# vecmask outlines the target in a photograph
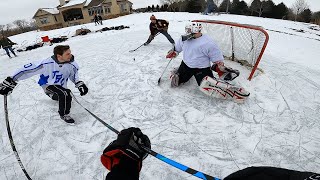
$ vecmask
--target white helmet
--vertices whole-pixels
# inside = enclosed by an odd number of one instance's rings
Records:
[[[185,30],[186,34],[198,33],[201,32],[202,28],[202,27],[201,23],[197,22],[191,22],[187,24],[186,23]]]

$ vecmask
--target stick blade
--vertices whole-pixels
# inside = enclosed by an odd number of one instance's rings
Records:
[[[158,80],[158,85],[160,85],[161,80],[161,76]]]

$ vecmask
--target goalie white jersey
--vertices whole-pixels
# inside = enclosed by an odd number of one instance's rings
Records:
[[[20,81],[39,74],[40,76],[38,83],[40,86],[45,87],[51,85],[60,85],[65,88],[67,88],[67,83],[69,78],[73,83],[77,83],[79,80],[78,73],[78,69],[79,69],[78,65],[75,61],[74,63],[74,59],[73,55],[72,58],[70,62],[63,63],[59,63],[54,56],[51,57],[46,59],[38,62],[26,64],[22,68],[15,72],[13,76],[10,77],[12,77],[14,81]]]

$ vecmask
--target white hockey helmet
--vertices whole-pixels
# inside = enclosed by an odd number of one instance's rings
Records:
[[[202,28],[202,24],[198,22],[190,22],[186,24],[185,29],[186,34],[198,33],[201,32]]]

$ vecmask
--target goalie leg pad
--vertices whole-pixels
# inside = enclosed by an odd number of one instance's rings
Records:
[[[210,96],[222,99],[231,99],[236,102],[239,103],[243,103],[245,99],[247,99],[249,97],[250,93],[243,88],[230,85],[229,83],[224,82],[220,80],[215,79],[208,76],[206,76],[202,81],[199,88],[200,88],[200,91],[209,96]]]
[[[179,74],[178,74],[176,69],[172,71],[171,74],[170,78],[171,80],[171,87],[178,87],[179,85]]]

